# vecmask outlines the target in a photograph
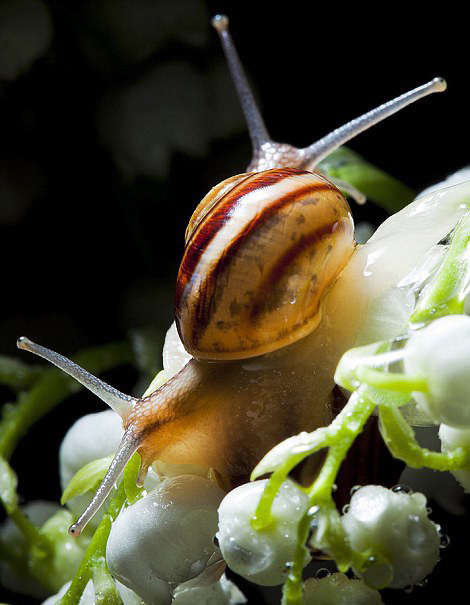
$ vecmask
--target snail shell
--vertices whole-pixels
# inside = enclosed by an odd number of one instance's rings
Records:
[[[239,175],[223,182],[209,192],[196,209],[187,231],[187,241],[177,280],[175,316],[179,333],[186,350],[197,359],[222,360],[243,359],[271,352],[294,342],[310,333],[320,322],[322,297],[348,260],[354,248],[353,224],[348,204],[338,189],[325,178],[316,173],[295,168],[283,168]]]

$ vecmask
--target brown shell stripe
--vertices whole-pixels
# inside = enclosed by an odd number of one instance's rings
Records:
[[[340,223],[335,219],[328,224],[316,228],[289,247],[281,257],[277,261],[261,284],[258,285],[259,289],[259,293],[257,298],[254,302],[250,315],[251,320],[256,320],[257,316],[263,311],[263,301],[265,297],[265,293],[275,287],[277,283],[281,281],[285,272],[300,255],[312,246],[315,242],[319,242],[321,239],[334,233]],[[310,320],[312,316],[316,314],[320,305],[320,299],[318,304],[309,317],[305,317],[305,324]]]
[[[176,286],[176,308],[178,308],[183,296],[185,289],[190,283],[201,257],[219,230],[229,219],[241,198],[258,188],[271,186],[293,175],[309,174],[309,171],[291,168],[275,170],[252,174],[225,194],[215,205],[210,212],[196,229],[187,243],[179,271],[178,280]]]
[[[237,252],[250,237],[256,236],[257,229],[261,226],[281,209],[289,205],[297,203],[303,196],[335,188],[329,182],[320,182],[316,185],[308,184],[286,194],[273,200],[269,205],[265,205],[246,225],[243,230],[237,233],[226,246],[223,253],[205,273],[199,288],[199,297],[194,311],[192,342],[196,344],[209,324],[212,316],[215,311],[214,305],[215,301],[214,297],[215,285],[221,274],[225,271],[236,256]],[[297,255],[302,251],[298,250]]]

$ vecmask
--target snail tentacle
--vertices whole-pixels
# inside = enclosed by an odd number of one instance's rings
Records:
[[[72,377],[100,398],[124,419],[138,399],[121,392],[90,373],[71,360],[60,354],[47,348],[35,343],[23,336],[17,340],[17,344],[18,348],[31,352],[45,359]]]
[[[268,133],[229,31],[229,21],[226,15],[216,15],[212,20],[212,24],[219,35],[247,125],[253,148],[253,157],[248,167],[249,171],[261,171],[271,168],[288,166],[313,169],[327,156],[336,149],[365,130],[385,119],[412,103],[432,93],[445,91],[447,86],[444,78],[438,77],[389,101],[336,129],[310,146],[303,148],[273,141]],[[357,203],[363,203],[363,199],[360,195]]]
[[[437,77],[430,81],[389,101],[336,129],[318,141],[307,147],[302,150],[305,158],[305,163],[312,167],[316,166],[319,162],[336,149],[365,130],[385,119],[412,103],[432,93],[445,91],[447,86],[446,82],[442,77]]]
[[[253,94],[229,31],[229,18],[225,15],[215,15],[212,20],[212,24],[219,35],[235,87],[237,91],[241,106],[248,128],[254,150],[260,150],[263,144],[271,140],[265,126],[264,121],[254,98]]]
[[[112,461],[104,478],[94,496],[84,511],[75,523],[70,526],[69,533],[74,537],[78,536],[101,507],[114,486],[116,484],[130,459],[137,450],[140,444],[141,440],[131,426],[124,434],[116,454]]]

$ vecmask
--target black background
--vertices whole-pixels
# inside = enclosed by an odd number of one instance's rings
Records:
[[[127,82],[171,57],[186,61],[200,73],[223,57],[217,37],[208,27],[207,43],[195,49],[171,39],[139,65],[121,62],[88,11],[91,2],[58,2],[48,1],[55,30],[50,48],[22,77],[0,84],[0,163],[16,158],[37,167],[41,188],[19,220],[0,224],[0,245],[2,276],[0,334],[0,354],[17,355],[15,339],[22,334],[69,355],[84,346],[124,339],[132,328],[154,325],[161,333],[172,319],[172,290],[183,245],[184,228],[198,200],[221,178],[243,171],[250,158],[249,140],[244,132],[214,141],[202,157],[175,152],[166,179],[124,178],[96,132],[96,106],[108,89]],[[350,119],[440,74],[448,81],[448,92],[426,98],[351,142],[350,147],[418,191],[469,163],[468,67],[469,57],[464,20],[450,4],[410,14],[411,4],[376,4],[373,10],[356,5],[281,3],[277,9],[271,3],[211,2],[189,5],[207,23],[210,15],[222,11],[230,16],[232,33],[259,100],[272,139],[305,146]],[[21,447],[13,462],[21,477],[20,488],[25,497],[58,497],[59,490],[54,468],[58,442],[73,416],[103,408],[91,397],[80,395],[69,399],[64,410],[39,423],[27,445]],[[446,519],[445,529],[453,541],[428,588],[383,597],[386,603],[425,603],[433,597],[443,599],[450,585],[464,580],[461,545],[468,539],[468,524],[461,519]],[[84,32],[102,43],[111,57],[109,70],[99,70],[82,51],[81,42]],[[119,389],[131,390],[137,375],[130,369],[109,376]],[[41,454],[51,472],[36,481],[31,478],[32,461]],[[373,207],[355,214],[379,220],[385,215]]]

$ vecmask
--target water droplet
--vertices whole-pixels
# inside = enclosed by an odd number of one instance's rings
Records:
[[[283,572],[284,574],[288,574],[292,568],[292,566],[293,566],[291,562],[286,562],[283,567]]]
[[[446,534],[442,534],[440,537],[440,548],[443,549],[448,547],[450,543],[450,537]]]
[[[313,517],[314,516],[319,512],[319,506],[315,505],[308,509],[308,515]]]
[[[331,573],[330,570],[326,568],[319,568],[314,574],[316,579],[321,579],[327,577],[332,574]]]
[[[338,488],[339,487],[335,484],[333,484],[331,488],[332,493],[333,492],[336,492]]]
[[[359,485],[354,485],[350,490],[350,495],[352,496],[363,486]]]
[[[413,585],[409,585],[409,586],[404,587],[403,591],[408,594],[412,593],[414,589],[414,587]]]
[[[347,514],[350,509],[350,504],[345,504],[342,508],[342,514]]]
[[[258,545],[256,552],[245,548],[238,544],[235,540],[231,540],[225,549],[231,554],[229,555],[232,560],[237,562],[237,569],[243,574],[255,574],[263,571],[271,565],[274,555],[273,549],[266,545]]]
[[[426,512],[428,516],[432,514],[432,508],[430,507],[426,507]]]
[[[408,486],[403,484],[397,484],[391,488],[391,491],[395,493],[401,493],[412,494],[413,490]]]
[[[425,578],[424,578],[419,582],[414,585],[418,587],[423,587],[428,584],[429,580],[427,577]]]
[[[361,570],[364,581],[372,588],[378,588],[386,586],[390,584],[394,576],[393,568],[389,563],[374,556],[370,556],[363,565]]]

